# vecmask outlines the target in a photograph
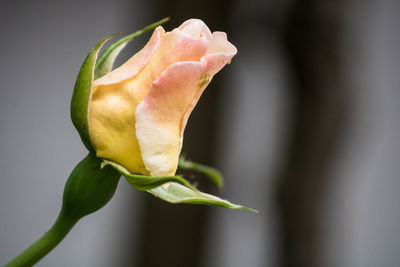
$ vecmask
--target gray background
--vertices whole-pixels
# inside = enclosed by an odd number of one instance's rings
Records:
[[[90,48],[106,35],[117,32],[129,33],[161,18],[154,11],[155,1],[48,1],[1,1],[0,22],[2,29],[0,49],[0,249],[0,264],[5,264],[47,230],[56,218],[61,204],[63,187],[69,173],[86,152],[69,118],[69,106],[73,87],[79,67]],[[323,231],[318,244],[319,257],[323,266],[373,267],[377,266],[394,267],[400,265],[400,198],[399,194],[400,150],[399,29],[399,4],[395,1],[352,1],[343,12],[347,25],[341,55],[345,60],[345,81],[351,88],[352,101],[349,124],[337,148],[329,175],[331,181],[321,213]],[[216,119],[220,129],[216,137],[216,165],[226,174],[227,182],[223,196],[231,200],[261,210],[260,215],[212,207],[205,232],[205,247],[200,266],[275,266],[278,258],[278,225],[272,192],[286,151],[291,122],[294,80],[278,35],[249,17],[260,10],[271,10],[264,15],[274,18],[276,10],[273,1],[235,1],[233,5],[231,17],[232,42],[238,46],[239,53],[232,64],[214,78],[229,90],[223,90]],[[122,178],[115,196],[106,207],[80,221],[62,243],[37,266],[127,266],[123,258],[134,256],[138,246],[138,234],[143,206],[142,192],[134,191]],[[149,35],[130,46],[119,62],[141,47]],[[207,92],[201,101],[208,101]],[[207,12],[202,19],[207,22]],[[190,121],[189,128],[196,122]]]

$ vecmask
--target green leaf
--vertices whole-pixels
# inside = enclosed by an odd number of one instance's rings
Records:
[[[131,173],[123,167],[116,163],[107,160],[103,160],[102,167],[109,165],[115,169],[126,178],[126,179],[135,189],[143,191],[149,190],[162,185],[169,182],[176,182],[181,184],[197,192],[197,189],[192,186],[189,182],[182,177],[177,175],[173,176],[168,176],[158,177],[142,175],[134,174]]]
[[[89,151],[95,151],[90,140],[89,132],[88,119],[88,108],[89,102],[92,86],[94,70],[95,64],[97,57],[99,51],[106,41],[107,41],[115,35],[112,35],[107,37],[102,40],[91,50],[83,63],[81,67],[75,84],[72,98],[71,103],[71,108],[70,112],[72,121],[80,136],[84,144]]]
[[[243,209],[251,211],[258,213],[258,211],[244,206],[233,204],[228,201],[212,195],[198,191],[195,191],[182,185],[175,183],[170,183],[166,186],[161,186],[147,191],[159,198],[170,203],[176,204],[177,203],[195,204],[210,205],[220,206],[225,208],[234,209]]]
[[[99,78],[110,72],[117,57],[121,51],[130,41],[144,33],[153,29],[169,20],[169,17],[168,17],[149,25],[141,30],[129,35],[123,37],[108,47],[101,55],[96,63],[95,72],[95,79]]]
[[[196,171],[205,175],[211,180],[215,183],[216,186],[220,189],[222,188],[224,183],[224,179],[222,175],[217,169],[204,165],[190,161],[181,156],[179,159],[178,166],[180,169]]]

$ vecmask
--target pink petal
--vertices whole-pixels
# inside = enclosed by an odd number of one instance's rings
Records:
[[[172,175],[175,173],[182,144],[182,138],[184,129],[188,118],[199,98],[215,73],[216,73],[234,56],[223,53],[215,53],[202,58],[200,62],[179,62],[173,64],[165,70],[162,74],[153,84],[145,98],[138,106],[136,112],[136,135],[146,169],[153,175]]]
[[[182,24],[178,29],[184,32],[193,36],[198,36],[196,37],[205,36],[210,44],[207,54],[218,53],[222,52],[229,55],[233,55],[237,53],[236,49],[231,43],[227,41],[227,36],[225,32],[218,31],[211,33],[210,29],[207,26],[202,20],[198,19],[189,19]]]
[[[93,86],[94,88],[100,86],[114,84],[133,77],[137,75],[137,74],[149,61],[156,50],[160,43],[161,38],[165,33],[164,29],[159,25],[154,31],[150,39],[146,45],[137,53],[133,56],[121,66],[104,76],[94,81]]]
[[[207,25],[201,20],[199,19],[190,19],[186,21],[178,28],[178,29],[183,31],[193,36],[198,36],[202,34],[202,35],[209,36],[211,35],[211,32]]]

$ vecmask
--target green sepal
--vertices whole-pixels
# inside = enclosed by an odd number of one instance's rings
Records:
[[[222,175],[217,169],[188,160],[183,156],[182,155],[179,159],[178,166],[180,169],[187,170],[195,171],[201,173],[205,175],[212,181],[213,181],[216,186],[220,189],[222,188],[224,183],[224,179]]]
[[[82,65],[79,72],[74,88],[73,94],[71,102],[71,108],[70,112],[72,121],[80,136],[84,144],[89,151],[94,151],[93,145],[92,145],[89,134],[88,113],[88,109],[92,86],[93,79],[94,75],[94,70],[97,57],[99,51],[106,41],[112,38],[115,34],[105,38],[98,43],[89,53]]]
[[[107,165],[111,166],[127,179],[127,181],[136,189],[142,191],[146,191],[157,187],[169,182],[176,182],[185,186],[192,189],[192,190],[197,191],[197,189],[190,184],[187,180],[182,177],[177,175],[173,176],[166,176],[158,177],[135,174],[131,173],[123,167],[116,163],[107,160],[103,160],[101,167],[103,167]]]
[[[103,76],[112,70],[113,65],[117,57],[121,51],[130,41],[144,33],[149,31],[164,23],[170,19],[168,17],[149,25],[144,28],[129,35],[123,37],[109,46],[99,57],[96,63],[94,75],[94,79],[97,79]]]
[[[181,203],[192,204],[211,205],[218,206],[231,209],[242,209],[252,211],[258,213],[258,211],[244,206],[233,204],[226,200],[220,198],[213,195],[201,192],[197,190],[195,191],[191,189],[176,183],[171,183],[165,187],[161,186],[147,191],[148,192],[163,200],[174,204]]]
[[[116,35],[115,34],[105,38],[98,43],[89,53],[82,65],[77,78],[74,88],[74,90],[71,102],[71,119],[81,138],[85,146],[89,151],[93,152],[94,148],[90,140],[88,118],[88,110],[93,80],[101,77],[111,71],[116,58],[129,41],[169,20],[169,18],[165,18],[148,26],[143,29],[120,39],[107,48],[101,55],[97,61],[98,54],[104,43]]]
[[[252,211],[258,213],[258,211],[244,206],[234,204],[213,195],[201,192],[195,188],[181,176],[177,176],[155,177],[142,175],[132,174],[122,166],[111,161],[103,160],[101,167],[109,165],[115,168],[119,173],[123,175],[126,179],[135,189],[143,191],[144,190],[163,200],[174,204],[181,203],[192,204],[213,205],[233,209],[243,209]]]

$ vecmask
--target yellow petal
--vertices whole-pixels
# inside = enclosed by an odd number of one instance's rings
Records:
[[[120,67],[94,82],[89,110],[89,129],[92,142],[96,150],[97,156],[118,163],[133,173],[150,174],[144,165],[135,132],[135,116],[136,108],[143,99],[152,85],[153,81],[170,65],[178,61],[199,60],[207,51],[209,43],[206,38],[196,38],[178,30],[164,33],[162,27],[158,27],[147,45],[137,54]]]

